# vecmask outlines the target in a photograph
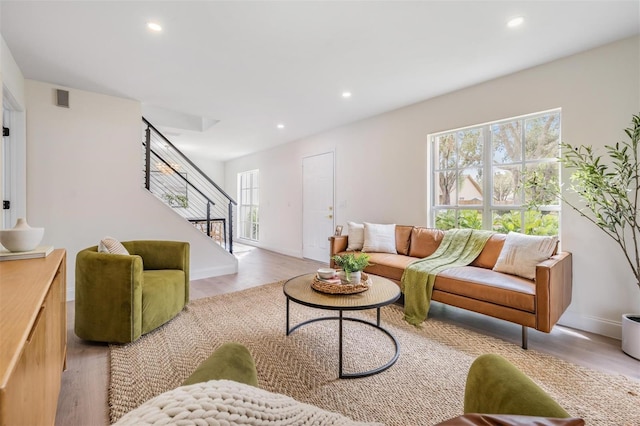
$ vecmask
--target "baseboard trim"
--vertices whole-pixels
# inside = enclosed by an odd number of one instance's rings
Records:
[[[236,261],[233,265],[227,265],[219,267],[201,269],[197,270],[190,270],[190,279],[195,280],[224,275],[233,274],[238,273],[238,265]]]
[[[581,314],[569,311],[566,311],[558,322],[558,324],[569,327],[621,340],[621,321],[614,321],[610,319],[586,315]]]
[[[233,241],[244,245],[251,246],[270,251],[280,254],[301,259],[303,258],[301,252],[299,251],[282,250],[282,247],[273,247],[268,245],[240,240],[237,241],[235,240]]]

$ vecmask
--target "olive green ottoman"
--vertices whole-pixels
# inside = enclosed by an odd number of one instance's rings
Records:
[[[494,354],[485,354],[478,357],[472,364],[469,371],[466,384],[464,402],[464,413],[511,414],[558,418],[570,418],[569,414],[543,390],[539,387],[527,376],[501,356]]]
[[[549,426],[584,426],[584,420],[577,418],[573,418],[543,390],[536,385],[533,381],[504,358],[495,354],[485,354],[478,357],[472,364],[469,370],[465,389],[464,404],[464,415],[440,423],[436,426],[469,426],[473,425],[528,426],[532,425]]]
[[[184,386],[212,380],[230,380],[257,387],[258,384],[256,366],[252,356],[246,347],[238,343],[226,343],[221,346],[207,359],[200,364],[197,368],[180,386]]]

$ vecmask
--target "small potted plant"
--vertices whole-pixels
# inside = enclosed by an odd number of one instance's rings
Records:
[[[344,272],[339,273],[342,283],[351,284],[357,284],[361,282],[361,271],[369,265],[369,255],[362,253],[357,256],[353,253],[348,253],[344,255],[335,255],[332,259],[338,267],[342,268]]]

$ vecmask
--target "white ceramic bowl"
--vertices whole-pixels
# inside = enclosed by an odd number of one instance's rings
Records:
[[[329,268],[321,268],[317,270],[318,275],[320,278],[329,279],[334,277],[336,273],[335,269]]]
[[[8,250],[12,252],[21,252],[34,250],[41,243],[44,233],[44,228],[33,228],[29,227],[24,229],[16,229],[0,230],[0,243]]]

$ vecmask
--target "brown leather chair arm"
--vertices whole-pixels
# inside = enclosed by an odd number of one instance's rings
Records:
[[[334,261],[330,259],[336,254],[347,250],[348,244],[348,234],[343,236],[330,236],[328,239],[330,243],[330,251],[329,255],[330,261],[330,267],[335,267]]]
[[[537,310],[536,317],[536,329],[545,332],[550,332],[552,328],[559,319],[571,302],[572,294],[572,254],[569,252],[561,252],[557,254],[537,265],[536,270],[536,304]]]

